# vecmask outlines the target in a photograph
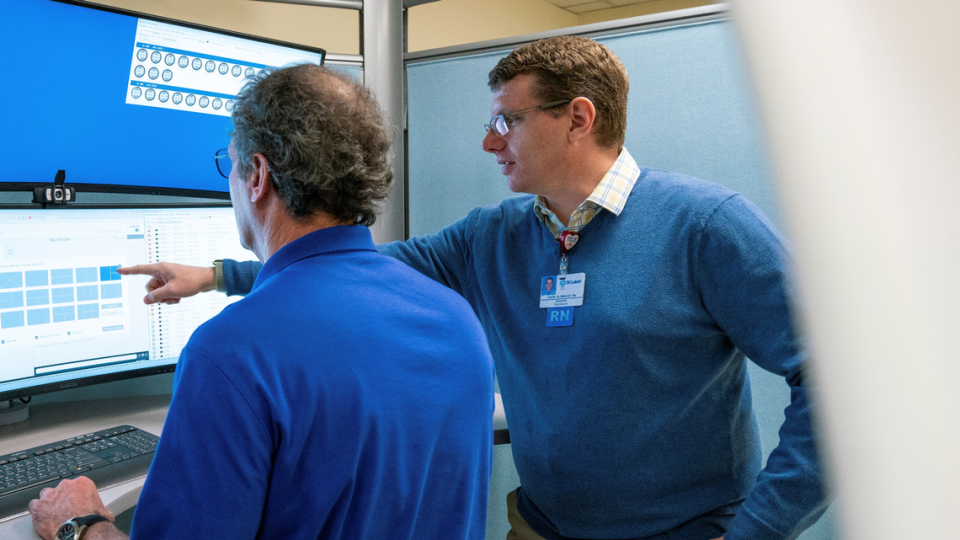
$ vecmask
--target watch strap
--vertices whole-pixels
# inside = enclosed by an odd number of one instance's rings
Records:
[[[66,536],[66,538],[72,538],[75,540],[81,540],[87,528],[94,524],[104,521],[109,521],[109,519],[99,514],[93,514],[85,516],[73,518],[69,520],[62,526],[58,532],[57,538],[62,538],[63,528],[69,526],[73,528],[73,536]]]
[[[218,292],[226,292],[226,288],[224,275],[223,268],[223,259],[218,259],[214,261],[215,273],[215,290]]]
[[[96,523],[104,521],[109,521],[108,518],[99,514],[93,514],[81,517],[75,518],[74,517],[74,521],[83,526],[88,527]]]
[[[92,514],[84,517],[76,518],[75,520],[79,525],[76,540],[82,540],[82,539],[88,528],[94,524],[105,521],[109,521],[108,518],[98,514]]]

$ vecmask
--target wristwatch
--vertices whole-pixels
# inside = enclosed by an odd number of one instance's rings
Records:
[[[226,288],[225,283],[223,269],[223,259],[218,259],[213,262],[215,269],[215,290],[218,292],[226,292]]]
[[[64,523],[58,530],[55,536],[55,540],[81,540],[83,534],[88,527],[96,523],[104,521],[110,521],[105,517],[98,514],[94,514],[86,516],[73,518]]]

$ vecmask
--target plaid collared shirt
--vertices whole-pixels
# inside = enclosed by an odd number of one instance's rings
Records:
[[[565,227],[553,212],[547,207],[545,199],[541,196],[537,196],[534,202],[534,211],[540,221],[549,228],[556,238],[560,237],[561,233],[566,230],[578,232],[592,220],[601,208],[606,209],[618,217],[621,213],[629,195],[640,174],[640,169],[628,151],[624,148],[613,165],[587,199],[576,208],[570,217],[569,225]]]

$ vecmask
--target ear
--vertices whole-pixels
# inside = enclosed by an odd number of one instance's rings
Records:
[[[574,142],[581,139],[585,138],[593,133],[593,129],[596,116],[596,110],[593,103],[587,98],[583,97],[577,97],[570,102],[568,110],[572,120],[571,126],[568,135],[570,142]]]
[[[251,177],[248,183],[249,188],[248,192],[251,202],[255,203],[264,201],[266,196],[273,192],[273,185],[270,178],[269,165],[265,156],[260,153],[254,153],[252,161],[252,169]]]

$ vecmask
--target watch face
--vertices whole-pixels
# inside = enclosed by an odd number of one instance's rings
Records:
[[[55,535],[56,540],[75,540],[75,536],[76,530],[74,523],[71,521],[62,525]]]

